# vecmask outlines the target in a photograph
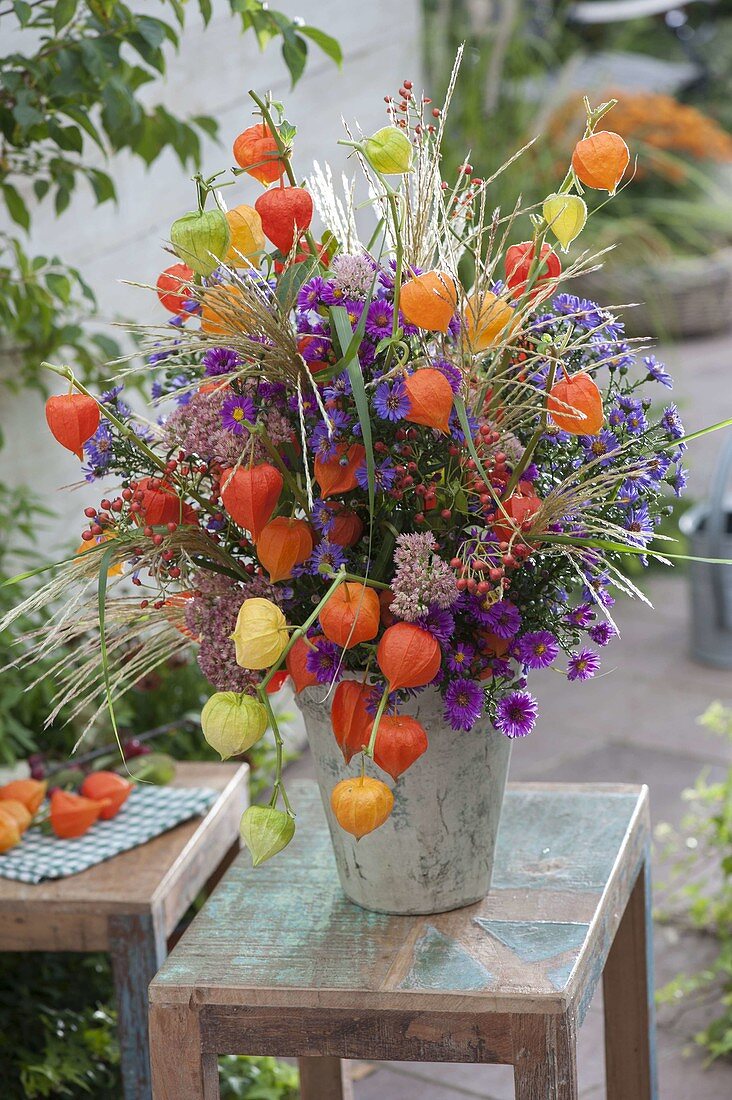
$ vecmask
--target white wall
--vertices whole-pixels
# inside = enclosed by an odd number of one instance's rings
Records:
[[[242,36],[225,0],[214,0],[214,16],[205,31],[192,9],[180,53],[171,57],[166,82],[145,90],[151,101],[162,102],[177,115],[211,114],[219,123],[222,146],[208,140],[204,146],[204,175],[232,165],[231,144],[238,133],[253,122],[247,89],[268,90],[287,104],[287,118],[299,127],[294,162],[297,174],[306,175],[313,159],[329,160],[335,169],[345,165],[345,151],[335,143],[343,134],[340,117],[359,122],[366,133],[386,123],[383,95],[394,94],[404,78],[418,76],[420,53],[418,14],[421,0],[369,0],[357,4],[350,0],[277,0],[276,7],[337,37],[345,53],[342,73],[312,44],[307,71],[294,91],[289,91],[289,77],[274,40],[261,55],[251,34]],[[45,254],[58,253],[64,261],[80,269],[99,297],[99,320],[109,324],[118,316],[141,322],[160,322],[161,313],[153,294],[120,284],[124,279],[151,284],[171,260],[161,247],[173,220],[196,205],[193,185],[172,154],[167,152],[148,170],[128,154],[115,157],[112,167],[120,202],[97,207],[83,183],[62,218],[56,218],[50,203],[35,210],[30,246]],[[0,456],[3,480],[12,484],[28,483],[60,512],[60,520],[49,528],[46,545],[49,556],[78,541],[84,505],[98,502],[99,491],[87,488],[71,493],[58,491],[79,479],[78,460],[54,443],[46,427],[41,400],[32,392],[17,397],[0,390],[0,422],[7,444]],[[254,201],[262,189],[246,175],[224,192],[228,206]]]

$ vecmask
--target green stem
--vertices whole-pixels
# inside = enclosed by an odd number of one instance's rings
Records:
[[[299,186],[291,164],[290,151],[282,140],[278,130],[274,122],[268,105],[255,91],[250,89],[248,93],[258,107],[263,119],[274,139],[285,167],[285,171],[290,184],[295,187]],[[304,234],[313,256],[317,259],[319,254],[317,244],[309,228]]]
[[[396,262],[394,282],[392,332],[392,340],[395,340],[399,325],[399,306],[404,252],[396,193],[386,182],[382,180],[387,188],[387,200],[392,217],[395,236]],[[394,344],[388,348],[385,363],[385,370],[388,370],[392,356]]]
[[[372,728],[368,745],[364,751],[364,755],[373,758],[378,728],[389,698],[389,686],[386,684],[376,714]]]
[[[307,516],[311,515],[307,499],[295,481],[283,460],[276,447],[263,431],[258,430],[257,426],[245,420],[244,425],[250,432],[254,441],[255,435],[262,443],[269,456],[277,467],[294,497]]]

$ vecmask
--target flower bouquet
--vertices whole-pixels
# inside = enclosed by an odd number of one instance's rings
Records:
[[[171,321],[142,331],[157,420],[144,420],[124,402],[119,383],[96,398],[65,367],[51,367],[70,387],[47,403],[47,421],[57,441],[84,459],[86,478],[114,483],[89,517],[80,548],[15,614],[51,603],[57,614],[26,642],[21,660],[56,654],[57,707],[79,712],[93,697],[114,716],[114,701],[134,682],[179,650],[193,645],[215,692],[202,710],[203,736],[225,758],[244,753],[271,727],[279,752],[271,800],[244,812],[241,832],[256,865],[278,853],[294,836],[295,814],[282,775],[282,742],[269,697],[289,674],[305,714],[345,890],[363,905],[395,911],[429,911],[474,901],[488,890],[510,744],[530,734],[538,716],[529,681],[533,670],[553,667],[573,683],[597,675],[601,650],[618,634],[612,618],[613,590],[640,595],[621,567],[625,554],[647,558],[668,490],[683,491],[685,435],[674,405],[654,413],[652,399],[672,382],[653,355],[635,356],[615,315],[559,288],[595,261],[587,254],[563,270],[560,254],[581,233],[588,213],[584,194],[613,193],[630,161],[624,140],[598,125],[612,104],[587,109],[586,129],[556,190],[537,208],[491,209],[491,179],[477,179],[466,162],[453,182],[442,180],[439,151],[454,80],[441,110],[406,82],[387,102],[388,124],[368,138],[348,131],[343,143],[365,180],[368,201],[357,201],[355,183],[319,166],[303,185],[291,167],[295,133],[279,106],[252,93],[259,117],[235,141],[233,176],[196,177],[198,207],[171,225],[172,263],[157,280],[157,294]],[[257,201],[226,208],[224,186],[248,200],[259,185]],[[318,241],[310,229],[316,212],[322,227]]]

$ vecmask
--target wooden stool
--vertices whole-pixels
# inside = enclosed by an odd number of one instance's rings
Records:
[[[339,1100],[351,1094],[339,1059],[431,1061],[513,1064],[517,1100],[573,1100],[577,1097],[576,1034],[602,974],[604,981],[607,1095],[612,1100],[650,1100],[656,1096],[653,1038],[648,809],[647,788],[619,785],[509,784],[500,832],[493,887],[484,902],[435,916],[399,917],[367,912],[347,901],[341,892],[316,786],[298,782],[291,793],[299,814],[296,838],[284,853],[254,871],[247,853],[242,852],[150,985],[153,1094],[156,1100],[216,1100],[219,1096],[216,1056],[227,1052],[299,1057],[303,1100]]]
[[[216,764],[178,764],[175,786],[211,788],[221,792],[204,817],[196,817],[140,846],[67,878],[31,885],[0,878],[0,951],[110,952],[116,991],[124,1100],[146,1100],[151,1096],[147,1018],[147,986],[166,955],[167,940],[199,891],[229,864],[239,847],[239,820],[248,799],[248,766]]]

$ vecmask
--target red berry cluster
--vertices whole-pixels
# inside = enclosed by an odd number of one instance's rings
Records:
[[[436,133],[436,127],[434,123],[426,123],[425,116],[425,110],[433,101],[428,97],[424,96],[417,98],[413,90],[413,82],[409,80],[404,80],[397,93],[398,99],[390,95],[384,97],[387,113],[394,124],[405,130],[409,128],[411,115],[413,122],[413,131],[417,138],[421,138],[425,132],[430,135]],[[434,119],[438,119],[442,112],[437,108],[432,108],[431,115]]]

